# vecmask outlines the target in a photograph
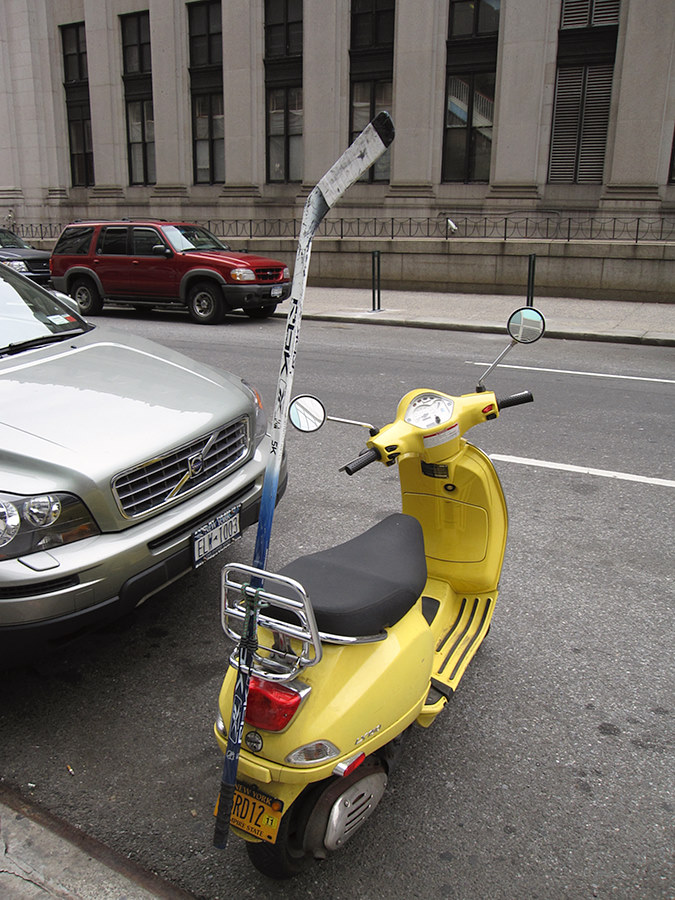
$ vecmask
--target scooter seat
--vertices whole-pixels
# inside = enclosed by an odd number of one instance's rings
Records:
[[[282,569],[280,573],[300,582],[309,595],[319,631],[326,634],[350,637],[375,635],[392,626],[408,612],[422,593],[427,577],[422,528],[416,518],[403,514],[393,514],[360,535],[340,545],[299,558]]]

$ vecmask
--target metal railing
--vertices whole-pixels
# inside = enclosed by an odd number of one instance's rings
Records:
[[[317,236],[341,240],[348,239],[392,240],[404,238],[415,239],[464,239],[514,241],[578,241],[675,242],[675,215],[629,216],[572,216],[552,212],[528,214],[490,215],[473,214],[429,217],[398,216],[382,217],[327,217],[320,226]],[[301,218],[211,219],[201,223],[215,234],[228,241],[274,238],[298,239]],[[16,224],[12,229],[24,239],[56,239],[65,223]]]

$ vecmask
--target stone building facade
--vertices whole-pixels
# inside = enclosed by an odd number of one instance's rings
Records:
[[[0,217],[18,222],[65,222],[79,217],[131,215],[179,216],[201,221],[232,218],[259,220],[299,214],[307,192],[374,112],[385,106],[394,118],[397,134],[390,156],[349,192],[342,205],[353,216],[442,216],[467,212],[523,212],[661,214],[675,212],[674,126],[675,122],[675,2],[671,0],[3,0],[0,12]]]

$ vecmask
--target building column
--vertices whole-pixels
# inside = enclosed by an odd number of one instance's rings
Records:
[[[191,155],[191,128],[187,47],[187,12],[183,0],[149,0],[152,64],[153,108],[155,120],[156,183],[152,196],[163,198],[185,198],[192,180]]]
[[[304,116],[303,131],[304,171],[303,182],[312,187],[346,148],[349,137],[349,41],[350,29],[349,4],[338,0],[303,0],[303,94]]]
[[[655,204],[660,201],[660,186],[667,184],[672,143],[675,94],[675,4],[656,0],[632,0],[622,9],[612,101],[614,128],[608,144],[605,166],[603,205],[622,202]]]
[[[224,105],[225,183],[222,195],[245,196],[256,196],[260,194],[258,185],[265,181],[265,126],[263,48],[264,42],[263,3],[251,3],[247,0],[229,0],[222,5],[224,45],[223,71]]]
[[[95,181],[91,198],[119,200],[124,198],[124,188],[128,183],[125,122],[126,122],[119,54],[120,36],[119,19],[109,7],[98,0],[85,0],[84,6],[87,48],[87,60]]]
[[[448,3],[444,0],[421,3],[417,0],[399,0],[396,5],[393,90],[393,116],[396,134],[392,149],[390,193],[397,196],[424,196],[431,193],[433,183],[440,181],[445,83],[446,44],[448,21]]]
[[[540,149],[549,146],[551,113],[553,100],[560,7],[558,3],[546,3],[541,0],[520,0],[515,4],[506,3],[501,5],[497,71],[498,92],[495,105],[495,124],[489,200],[514,199],[536,200],[540,197],[539,186],[546,183],[546,158],[541,158]]]

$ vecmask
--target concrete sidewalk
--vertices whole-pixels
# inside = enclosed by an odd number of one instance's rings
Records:
[[[60,900],[193,900],[192,895],[176,888],[51,815],[0,787],[0,897],[4,900],[47,900],[54,897]]]
[[[307,290],[303,308],[303,317],[309,319],[456,330],[504,332],[507,319],[512,311],[526,304],[526,296],[381,290],[379,310],[374,311],[372,291],[368,289],[327,288],[310,286]],[[559,298],[534,296],[534,304],[546,318],[546,332],[548,337],[671,346],[675,346],[675,304]],[[288,302],[279,307],[278,315],[287,315]]]

